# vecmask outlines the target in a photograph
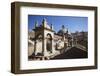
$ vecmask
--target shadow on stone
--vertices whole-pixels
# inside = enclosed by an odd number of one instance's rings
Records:
[[[84,58],[88,58],[88,54],[87,51],[84,51],[78,48],[74,47],[73,47],[66,52],[62,54],[58,55],[53,58],[50,59],[73,59]]]

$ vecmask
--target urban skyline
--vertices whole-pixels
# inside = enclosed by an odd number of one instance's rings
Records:
[[[60,28],[61,30],[62,25],[64,25],[66,29],[67,27],[68,29],[71,33],[78,31],[88,31],[88,18],[86,17],[81,17],[67,16],[54,16],[40,15],[28,15],[28,28],[30,32],[34,27],[35,22],[38,21],[38,25],[41,25],[43,19],[45,18],[46,19],[49,26],[52,24],[55,31],[58,32],[59,30]]]

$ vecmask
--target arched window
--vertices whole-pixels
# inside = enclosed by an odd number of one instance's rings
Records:
[[[43,37],[42,36],[41,34],[40,34],[36,36],[36,40],[39,42],[41,42]]]
[[[51,34],[47,34],[47,40],[46,43],[47,41],[46,46],[48,52],[52,53],[52,38]]]
[[[39,35],[38,38],[39,41],[42,41],[42,35]]]

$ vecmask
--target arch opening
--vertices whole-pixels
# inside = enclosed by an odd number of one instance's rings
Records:
[[[51,34],[47,34],[46,44],[46,48],[48,52],[52,53],[52,38]]]

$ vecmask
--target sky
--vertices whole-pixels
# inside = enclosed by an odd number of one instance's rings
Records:
[[[55,31],[57,32],[61,29],[62,25],[66,26],[64,27],[69,29],[68,30],[72,33],[77,31],[81,32],[79,31],[88,31],[88,17],[81,17],[77,16],[79,17],[73,16],[54,16],[40,15],[28,15],[28,29],[31,31],[34,27],[35,21],[38,21],[38,24],[41,25],[42,24],[42,20],[45,18],[47,21],[48,25],[51,25],[52,23],[54,30]]]

